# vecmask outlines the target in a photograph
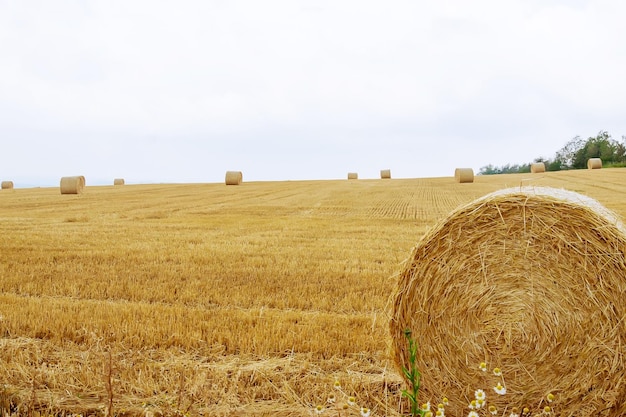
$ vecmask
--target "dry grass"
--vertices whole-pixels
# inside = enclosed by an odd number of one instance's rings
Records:
[[[80,194],[84,191],[85,185],[85,176],[71,176],[69,177],[62,177],[60,181],[60,190],[61,194]]]
[[[0,409],[19,407],[24,415],[30,411],[105,413],[109,400],[116,415],[144,415],[146,410],[168,414],[310,416],[313,405],[324,402],[336,378],[340,380],[344,390],[373,411],[372,415],[398,415],[407,409],[400,397],[401,379],[391,360],[388,326],[393,278],[411,249],[427,229],[459,205],[498,189],[532,182],[529,175],[486,176],[469,188],[444,178],[394,180],[393,184],[374,180],[330,181],[251,182],[242,187],[225,187],[221,184],[94,186],[79,199],[63,199],[56,188],[18,189],[0,196],[0,335]],[[537,185],[564,187],[589,195],[622,215],[626,214],[624,170],[606,169],[598,171],[547,173],[534,181]]]
[[[546,170],[546,166],[544,162],[535,162],[537,163],[532,163],[530,166],[530,172],[533,173],[544,173]]]
[[[225,175],[225,184],[228,185],[240,185],[242,181],[243,177],[242,172],[240,171],[227,171]]]
[[[579,194],[547,187],[514,187],[489,194],[457,209],[424,236],[414,250],[400,276],[391,325],[397,362],[408,367],[408,350],[403,335],[406,328],[413,329],[422,345],[418,363],[424,374],[429,398],[462,398],[445,411],[461,416],[478,388],[490,390],[497,382],[488,380],[478,368],[481,361],[502,369],[509,390],[506,396],[491,395],[488,403],[503,411],[508,406],[526,406],[536,409],[550,392],[559,396],[558,409],[563,416],[577,415],[583,403],[590,408],[590,415],[623,416],[626,411],[626,390],[619,384],[626,378],[624,345],[626,308],[623,302],[626,285],[626,229],[615,217],[596,202]]]
[[[456,168],[455,171],[455,178],[456,182],[461,183],[473,183],[474,179],[474,173],[472,168]]]
[[[603,161],[599,158],[590,158],[589,160],[588,158],[587,165],[588,169],[601,169],[603,165],[602,162]]]

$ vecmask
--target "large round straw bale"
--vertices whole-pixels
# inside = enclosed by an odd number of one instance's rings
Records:
[[[84,191],[85,183],[85,176],[69,176],[67,177],[62,177],[60,181],[60,188],[61,194],[80,194]]]
[[[228,185],[237,185],[241,184],[242,180],[242,172],[240,171],[227,171],[225,177],[225,184]]]
[[[358,173],[353,172],[349,172],[351,173],[348,173],[348,178],[349,180],[354,179],[358,179]]]
[[[587,162],[587,168],[590,169],[601,169],[602,167],[602,162],[601,158],[589,158]]]
[[[385,170],[381,170],[380,173],[381,179],[390,179],[391,177],[391,173],[390,169],[383,169]]]
[[[530,166],[531,173],[543,173],[546,171],[546,167],[544,162],[535,162],[537,163],[532,163]]]
[[[114,185],[123,185],[125,184],[125,180],[122,178],[117,178],[115,179],[114,180]]]
[[[474,173],[472,168],[456,168],[455,171],[455,178],[456,182],[461,183],[473,183],[474,179]]]
[[[494,405],[502,413],[513,406],[530,408],[534,417],[546,404],[546,396],[552,392],[557,398],[552,405],[557,416],[626,416],[626,242],[626,230],[618,218],[594,200],[573,192],[548,188],[525,187],[501,190],[478,199],[455,210],[424,235],[413,250],[399,276],[390,325],[395,361],[399,368],[410,367],[405,329],[410,329],[418,344],[417,365],[422,374],[421,401],[440,402],[444,395],[451,401],[445,415],[464,416],[477,388],[487,392],[487,406]],[[500,381],[506,389],[506,395],[497,395],[493,388]],[[501,378],[490,372],[497,367],[502,370]],[[478,365],[484,361],[489,371],[481,372]]]
[[[14,187],[14,185],[12,181],[2,181],[1,184],[1,189],[13,189]]]

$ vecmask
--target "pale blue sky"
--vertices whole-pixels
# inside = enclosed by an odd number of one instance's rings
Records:
[[[245,181],[345,178],[348,172],[358,172],[360,178],[378,178],[381,169],[391,169],[393,177],[452,176],[455,168],[530,162],[537,156],[550,157],[573,136],[590,137],[605,129],[617,140],[626,134],[626,45],[626,3],[619,0],[555,1],[535,0],[417,1],[321,0],[73,1],[0,0],[0,180],[13,180],[16,186],[56,186],[62,175],[85,175],[88,185],[108,184],[120,176],[128,182],[222,182],[227,170],[242,170]]]

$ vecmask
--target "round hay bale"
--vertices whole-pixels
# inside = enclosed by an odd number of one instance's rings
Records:
[[[455,178],[456,182],[461,183],[473,183],[474,179],[474,173],[472,168],[456,168],[455,171]]]
[[[228,185],[240,185],[242,181],[242,172],[240,171],[227,171],[225,177],[225,184]]]
[[[530,166],[531,173],[543,173],[546,171],[546,167],[544,162],[535,162],[537,163],[532,163]]]
[[[436,404],[445,396],[451,401],[445,415],[468,416],[467,406],[474,397],[475,390],[482,389],[487,393],[487,406],[495,405],[500,413],[512,407],[529,407],[534,415],[540,415],[549,392],[557,396],[552,408],[558,416],[590,415],[626,416],[626,281],[626,230],[617,216],[592,199],[569,191],[537,187],[522,187],[502,190],[482,197],[453,211],[424,235],[413,250],[398,278],[390,327],[395,361],[399,369],[409,367],[407,341],[403,331],[409,328],[418,344],[417,365],[422,374],[421,402],[430,401]],[[494,389],[499,381],[506,389],[506,395],[497,395]],[[478,370],[481,362],[487,363],[488,372]],[[499,378],[491,371],[497,367],[503,371]]]
[[[14,185],[12,181],[2,181],[1,184],[1,189],[13,189],[14,187]]]
[[[114,180],[114,185],[123,185],[125,184],[125,180],[121,178],[117,178],[115,179]]]
[[[61,194],[80,194],[84,191],[85,183],[85,176],[70,176],[68,177],[62,177],[60,181],[60,190]]]
[[[348,179],[350,180],[354,179],[354,180],[358,179],[358,174],[353,172],[349,172],[351,173],[348,173]]]
[[[587,162],[587,168],[590,169],[601,169],[602,167],[602,162],[601,158],[589,158]]]
[[[390,169],[383,169],[385,170],[381,170],[380,173],[381,179],[391,179],[391,173]]]

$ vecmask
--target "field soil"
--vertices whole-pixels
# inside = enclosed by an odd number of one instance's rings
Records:
[[[129,184],[121,186],[87,186],[81,195],[61,195],[58,187],[0,190],[0,413],[22,415],[105,415],[310,416],[320,404],[327,415],[358,416],[363,406],[374,416],[399,416],[409,411],[400,391],[406,387],[390,355],[389,322],[396,275],[423,233],[458,206],[498,189],[530,185],[563,188],[592,197],[625,219],[626,215],[626,169],[603,169],[475,177],[474,183],[457,184],[453,178],[332,180],[316,181],[245,182],[232,187],[221,184]],[[352,396],[355,404],[342,408]]]

